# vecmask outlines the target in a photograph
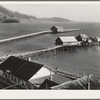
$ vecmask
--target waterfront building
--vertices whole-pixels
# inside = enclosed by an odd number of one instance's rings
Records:
[[[34,83],[31,82],[31,80],[35,80],[34,79],[46,76],[47,76],[51,77],[49,76],[53,74],[53,73],[50,68],[49,68],[46,66],[45,65],[34,62],[33,62],[19,58],[18,57],[10,56],[8,59],[3,62],[0,66],[0,74],[1,72],[0,76],[5,80],[7,80],[13,84],[18,84],[23,88],[32,89],[37,88]]]
[[[68,46],[73,45],[77,45],[78,43],[78,42],[74,36],[60,36],[62,37],[58,37],[55,41],[55,44],[58,45],[70,45]]]
[[[85,34],[81,34],[76,37],[77,41],[88,41],[89,37]]]
[[[100,42],[100,37],[93,37],[92,40],[94,42]]]
[[[51,27],[52,34],[53,33],[57,33],[64,32],[64,28],[60,26],[55,26]]]

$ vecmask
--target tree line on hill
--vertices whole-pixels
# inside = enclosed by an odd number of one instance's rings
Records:
[[[61,22],[59,23],[63,22],[63,23],[71,21],[72,20],[57,17],[49,18],[38,18],[34,16],[20,13],[16,11],[12,11],[7,9],[2,6],[0,6],[0,22],[3,23],[33,23],[37,22],[42,23],[48,23]]]
[[[2,6],[0,6],[0,22],[3,23],[19,23],[24,20],[28,20],[29,22],[29,19],[33,20],[33,21],[37,19],[35,16],[28,15],[24,14],[22,14],[16,11],[14,12],[7,9]]]

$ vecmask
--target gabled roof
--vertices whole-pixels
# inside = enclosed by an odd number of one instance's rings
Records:
[[[58,85],[58,84],[48,79],[47,79],[40,85],[39,89],[43,89],[50,88],[50,87]]]
[[[67,82],[61,84],[57,86],[52,87],[50,88],[55,90],[60,89],[60,90],[63,89],[87,89],[88,83],[87,85],[88,81],[88,76],[80,78],[79,79]],[[100,83],[98,79],[92,75],[91,74],[89,78],[90,84],[91,89],[100,89]]]
[[[19,67],[26,61],[13,56],[10,56],[9,58],[2,63],[0,65],[0,69],[4,71],[9,70],[7,71],[11,72],[19,68]]]
[[[52,77],[52,81],[58,84],[61,84],[65,82],[71,81],[73,80],[60,74],[53,74]],[[38,88],[47,78],[49,81],[50,76],[45,76],[47,77],[43,77],[32,80],[29,81],[32,83],[34,83]]]
[[[90,38],[85,34],[81,34],[79,35],[83,38]]]
[[[65,36],[61,37],[59,37],[58,36],[59,40],[60,38],[63,43],[70,42],[77,42],[76,38],[73,36]]]
[[[60,26],[55,25],[55,26],[52,27],[60,28],[59,29],[64,27]]]
[[[10,57],[0,65],[0,69],[4,71],[6,71],[15,76],[26,81],[27,81],[39,70],[40,70],[43,65],[35,62],[31,62],[23,59],[21,59],[17,57],[12,56]]]
[[[57,28],[58,31],[64,31],[64,30],[62,26],[54,26],[50,29]]]

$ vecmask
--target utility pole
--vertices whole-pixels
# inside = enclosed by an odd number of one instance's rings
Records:
[[[50,79],[52,82],[52,70],[50,68]]]
[[[87,85],[88,85],[87,89],[90,90],[90,75],[88,75],[87,78]]]

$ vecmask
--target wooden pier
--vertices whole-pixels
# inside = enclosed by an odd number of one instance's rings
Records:
[[[42,32],[38,32],[29,34],[18,36],[5,39],[0,40],[0,43],[10,42],[11,41],[23,39],[23,38],[34,37],[38,36],[39,35],[48,34],[52,31],[40,31]]]
[[[81,29],[79,28],[77,29],[65,29],[65,32],[70,32],[77,31],[81,31]]]
[[[46,55],[52,56],[50,55],[55,56],[56,56],[58,52],[63,51],[69,51],[70,49],[70,51],[74,49],[79,49],[80,48],[81,50],[81,45],[77,45],[76,47],[76,45],[72,46],[64,45],[57,45],[59,46],[54,46],[49,48],[37,50],[35,51],[31,51],[23,53],[13,54],[12,55],[13,56],[14,56],[24,59],[29,60],[27,59],[32,58],[34,60],[35,59],[36,60],[39,58],[37,57],[42,57],[42,58],[46,57]],[[11,55],[7,55],[7,56],[0,57],[0,62],[4,61],[5,60],[9,57],[11,56]]]
[[[56,56],[58,52],[63,51],[68,51],[80,49],[83,47],[80,45],[72,45],[74,46],[70,45],[71,46],[65,45],[60,45],[52,47],[39,50],[27,52],[24,53],[12,54],[12,56],[14,56],[24,59],[29,60],[29,58],[32,58],[33,61],[34,59],[36,60],[39,58],[37,57],[42,57],[43,58],[47,55],[52,56]],[[66,72],[59,70],[55,70],[53,69],[51,70],[57,74],[59,74],[69,78],[73,80],[78,79],[76,78],[80,78],[83,76],[79,75],[76,75],[72,73]],[[0,57],[0,63],[1,63],[7,59],[7,58],[11,56],[11,55],[7,55],[7,56]]]
[[[33,33],[28,34],[14,37],[9,38],[0,40],[0,43],[3,43],[13,41],[19,40],[24,38],[33,37],[34,37],[45,34],[51,34],[51,31],[49,30],[45,31],[44,31]],[[80,31],[80,29],[66,29],[65,33],[66,32],[75,31]]]
[[[36,60],[39,58],[37,57],[42,57],[43,58],[49,55],[49,56],[53,56],[51,55],[56,56],[58,52],[63,51],[71,51],[75,50],[82,49],[82,48],[88,46],[86,47],[91,46],[95,46],[96,45],[100,46],[100,42],[94,42],[96,43],[81,45],[59,45],[48,48],[38,50],[34,51],[31,51],[23,53],[13,54],[12,55],[13,56],[14,56],[24,59],[29,60],[27,59],[32,58],[34,61],[34,59]],[[12,56],[10,55],[8,55],[6,56],[0,57],[0,62],[4,61],[6,59],[10,56]]]

